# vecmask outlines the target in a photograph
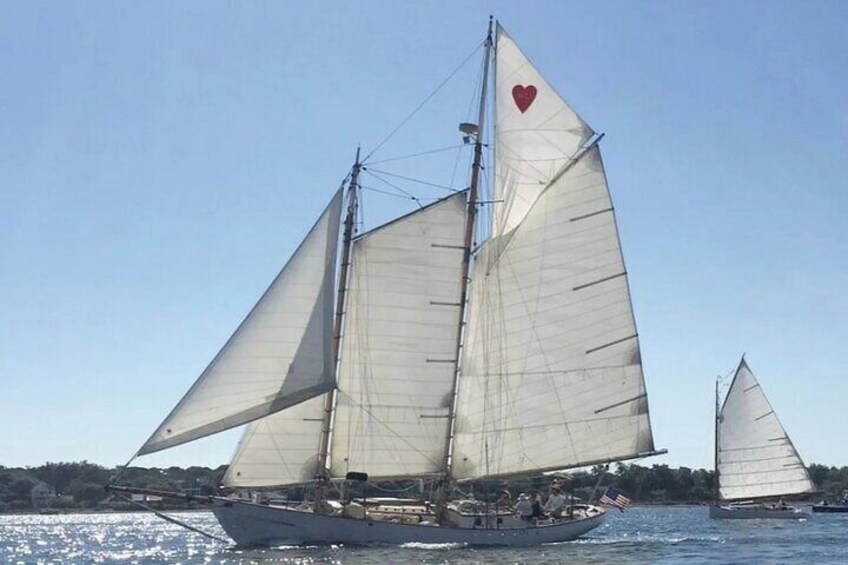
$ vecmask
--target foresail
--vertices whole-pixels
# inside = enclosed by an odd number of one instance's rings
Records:
[[[509,234],[489,241],[486,252],[479,254],[475,265],[458,398],[456,434],[452,456],[452,476],[462,479],[525,473],[630,458],[654,450],[637,335],[623,259],[599,150],[593,147],[536,199],[521,223]]]
[[[244,433],[222,482],[227,487],[266,487],[308,483],[316,476],[318,457],[319,438],[323,423],[325,394],[250,423]]]
[[[348,471],[364,472],[374,477],[395,477],[438,473],[442,471],[455,369],[464,231],[467,194],[459,193],[367,233],[356,240],[352,252],[352,268],[340,362],[337,402],[332,447],[331,476],[344,476]]]
[[[175,408],[139,451],[139,455],[155,452],[246,423],[304,401],[331,389],[334,385],[332,340],[334,288],[342,194],[340,189],[294,254],[233,335]]]
[[[813,492],[815,488],[799,455],[756,379],[743,358],[737,370],[720,413],[718,464],[720,495],[722,499],[731,500],[777,496]]]
[[[495,200],[503,203],[495,207],[492,230],[494,236],[505,234],[518,226],[543,190],[571,160],[578,150],[595,132],[572,110],[539,73],[505,31],[499,25],[497,36],[495,64],[495,141],[496,161]]]

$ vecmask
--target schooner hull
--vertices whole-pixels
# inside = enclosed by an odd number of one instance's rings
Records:
[[[775,508],[767,507],[759,505],[741,506],[726,505],[722,506],[713,505],[709,507],[709,517],[713,519],[792,519],[796,520],[810,518],[807,513],[793,507]]]
[[[395,545],[407,543],[447,544],[460,544],[480,546],[526,546],[574,540],[604,523],[606,515],[602,509],[597,509],[597,514],[556,524],[510,529],[477,529],[403,524],[325,515],[301,510],[257,504],[244,501],[220,501],[212,509],[226,533],[241,547],[270,547],[284,545],[320,545],[337,544],[360,545]]]

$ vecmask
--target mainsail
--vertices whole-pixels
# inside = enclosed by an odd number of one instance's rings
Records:
[[[475,263],[458,398],[456,431],[452,456],[452,475],[458,479],[527,473],[647,455],[654,450],[638,340],[621,248],[598,144],[586,144],[595,133],[547,83],[502,28],[498,27],[496,60],[495,153],[495,200],[503,202],[493,215],[492,236]]]
[[[814,492],[815,488],[800,457],[755,377],[743,357],[738,367],[719,415],[717,442],[717,465],[720,497],[725,500],[733,500],[768,497]]]
[[[467,336],[463,361],[453,465],[454,477],[471,478],[571,467],[609,460],[631,458],[654,450],[637,336],[621,252],[599,151],[596,147],[586,152],[566,173],[542,193],[499,252],[479,255],[475,269]]]
[[[229,340],[179,403],[139,451],[139,455],[155,452],[237,426],[279,411],[330,390],[334,384],[332,343],[333,299],[342,196],[339,190],[289,261]]]

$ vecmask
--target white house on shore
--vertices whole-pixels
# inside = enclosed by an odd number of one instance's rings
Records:
[[[56,499],[55,489],[51,486],[43,482],[40,482],[31,489],[31,501],[33,506],[37,508],[47,506]]]

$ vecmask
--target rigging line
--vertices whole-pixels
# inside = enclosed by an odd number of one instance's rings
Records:
[[[376,170],[368,168],[367,171],[375,175],[380,174],[427,186],[438,188],[450,191],[455,193],[460,192],[465,189],[460,189],[445,185],[443,185],[409,177],[381,170]]]
[[[369,484],[369,486],[374,489],[382,492],[395,493],[399,493],[408,492],[418,488],[418,484],[414,483],[406,487],[401,488],[397,489],[393,489],[381,487],[376,483]]]
[[[138,457],[138,450],[125,464],[117,468],[109,479],[108,483],[113,484],[117,481],[126,468],[128,468],[131,463]]]
[[[420,450],[414,445],[404,436],[396,432],[385,422],[379,418],[363,403],[359,402],[348,394],[340,389],[339,388],[338,394],[343,395],[348,398],[352,405],[360,409],[376,422],[384,427],[389,434],[395,436],[417,453],[432,463],[438,465],[439,461],[434,461],[428,454]]]
[[[396,190],[405,195],[410,199],[416,202],[416,204],[421,208],[425,207],[421,203],[418,198],[409,192],[398,186],[390,182],[371,172],[371,175],[376,179],[390,187]],[[366,168],[365,172],[370,172]]]
[[[465,115],[467,121],[472,122],[478,119],[474,116],[475,108],[479,102],[479,95],[481,91],[481,83],[485,68],[485,61],[483,59],[476,83],[474,86]],[[455,181],[460,160],[462,156],[462,151],[457,151],[450,179],[450,184],[453,185]],[[473,148],[473,145],[466,141],[460,147],[468,146]],[[467,167],[470,171],[471,163],[469,162]]]
[[[362,161],[364,163],[390,139],[422,108],[464,67],[466,63],[474,57],[480,49],[486,43],[482,41],[438,86],[409,114],[381,141],[377,145]]]
[[[413,154],[369,162],[369,165],[373,165],[387,163],[424,156],[466,147],[467,145],[463,143],[437,149],[425,151]]]
[[[459,163],[462,157],[462,151],[457,149],[454,161],[453,169],[450,178],[450,182],[451,186],[455,182]]]
[[[129,503],[151,512],[156,516],[166,521],[182,527],[211,539],[222,543],[229,546],[231,542],[213,534],[179,520],[171,516],[169,516],[139,501],[132,500],[130,497],[122,496]]]
[[[394,192],[383,190],[369,186],[361,185],[360,188],[367,190],[394,197],[406,200],[417,200],[416,198],[404,195],[398,194]]]
[[[477,238],[476,242],[478,249],[489,236],[492,215],[495,207],[486,205],[496,203],[492,195],[492,199],[478,198],[477,202],[478,206],[478,214],[480,214],[480,220],[476,224]],[[481,194],[486,195],[492,192],[486,174],[481,177],[481,186],[482,184]],[[484,171],[489,172],[488,161],[485,154],[481,158],[481,165]]]

